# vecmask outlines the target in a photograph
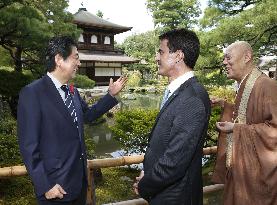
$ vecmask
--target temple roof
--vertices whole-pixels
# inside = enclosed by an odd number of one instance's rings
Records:
[[[116,33],[120,33],[131,30],[133,28],[131,27],[127,27],[116,24],[103,19],[89,12],[84,8],[80,8],[78,12],[74,14],[73,24],[74,23],[75,23],[81,26],[91,27],[102,28],[100,29],[110,30]]]
[[[97,54],[83,53],[79,51],[79,59],[82,61],[89,61],[106,62],[120,62],[124,64],[133,63],[139,62],[139,60],[129,57],[125,55],[121,55],[103,54]]]

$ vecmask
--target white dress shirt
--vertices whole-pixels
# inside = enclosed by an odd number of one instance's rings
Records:
[[[189,79],[193,77],[194,77],[194,72],[192,71],[188,71],[190,72],[187,72],[181,76],[180,76],[174,80],[169,84],[167,88],[169,89],[170,93],[169,92],[169,97],[185,82]]]
[[[50,78],[54,84],[60,95],[64,102],[65,100],[65,93],[61,88],[62,85],[64,85],[60,83],[58,79],[57,79],[49,72],[47,72],[47,74]]]

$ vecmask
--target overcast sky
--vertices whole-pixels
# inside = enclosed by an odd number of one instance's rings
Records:
[[[80,7],[85,7],[89,13],[96,14],[99,9],[104,14],[103,18],[109,21],[120,25],[129,27],[133,27],[130,31],[115,35],[115,39],[118,43],[122,43],[124,39],[128,36],[133,34],[142,33],[154,29],[153,21],[150,13],[147,11],[145,3],[146,3],[146,0],[69,0],[69,6],[68,10],[73,14],[77,12]],[[205,5],[206,0],[202,0],[203,3],[202,6],[206,6]],[[83,6],[80,5],[83,1]]]
[[[145,32],[149,30],[153,30],[154,26],[151,15],[147,10],[145,4],[146,0],[69,0],[69,11],[73,14],[77,12],[80,7],[82,7],[81,4],[83,1],[83,5],[91,14],[96,14],[99,9],[104,14],[103,18],[109,21],[120,25],[129,27],[133,27],[130,31],[115,35],[115,40],[120,43],[128,36],[135,33],[140,33]]]

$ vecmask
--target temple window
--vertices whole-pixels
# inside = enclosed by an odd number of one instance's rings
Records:
[[[110,44],[110,37],[109,36],[105,36],[104,43],[105,44]]]
[[[81,33],[80,36],[78,40],[78,42],[79,42],[83,43],[84,41],[83,35]]]
[[[97,36],[96,35],[92,35],[91,38],[91,43],[98,43]]]

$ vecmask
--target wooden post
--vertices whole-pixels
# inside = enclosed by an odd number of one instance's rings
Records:
[[[92,169],[88,167],[87,169],[88,177],[88,181],[87,196],[87,200],[86,204],[89,205],[96,205],[95,191],[95,187],[93,173],[93,169]]]

